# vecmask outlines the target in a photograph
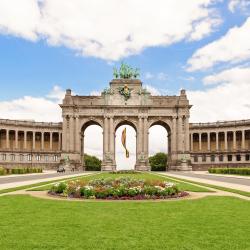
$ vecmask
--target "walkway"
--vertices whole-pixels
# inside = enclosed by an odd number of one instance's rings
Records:
[[[202,183],[206,183],[208,184],[215,185],[223,187],[235,189],[243,191],[250,192],[250,179],[247,177],[241,177],[241,178],[238,176],[234,177],[232,176],[212,175],[200,172],[165,172],[164,175],[167,175],[173,177],[185,179],[190,181],[194,181]]]
[[[48,172],[37,174],[31,174],[15,176],[1,176],[0,181],[0,190],[10,188],[33,184],[41,182],[49,181],[54,180],[59,180],[65,178],[74,177],[79,176],[93,174],[90,172],[70,172],[62,173],[58,173],[54,172]]]

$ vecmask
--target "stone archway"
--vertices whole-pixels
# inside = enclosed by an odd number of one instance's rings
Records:
[[[167,150],[168,160],[166,168],[167,166],[171,167],[171,163],[172,146],[175,146],[170,142],[172,142],[171,137],[171,129],[172,131],[171,125],[171,121],[169,120],[164,121],[158,118],[153,118],[149,124],[148,132],[153,126],[158,125],[162,127],[166,130],[167,134]]]
[[[81,154],[80,152],[81,157],[80,160],[81,164],[83,167],[84,169],[84,156],[86,152],[85,151],[85,135],[86,129],[93,125],[96,125],[103,129],[102,123],[99,121],[93,119],[83,123],[81,127],[80,138],[80,143],[81,147],[80,145],[81,151],[80,150]],[[103,138],[99,138],[99,139],[103,141]],[[102,133],[103,135],[103,132]]]
[[[101,96],[72,96],[71,90],[67,90],[65,97],[61,105],[63,117],[62,154],[62,160],[66,154],[73,164],[81,166],[81,143],[82,127],[92,123],[98,123],[103,129],[103,155],[102,170],[116,170],[115,153],[115,132],[118,125],[127,122],[131,123],[137,131],[136,170],[149,170],[148,155],[148,131],[152,124],[159,123],[163,124],[169,131],[170,137],[170,150],[171,158],[170,169],[185,170],[189,169],[190,152],[189,145],[189,112],[190,106],[184,89],[181,91],[179,96],[152,96],[147,90],[143,88],[142,83],[139,79],[115,79],[110,82],[110,87],[102,92]]]

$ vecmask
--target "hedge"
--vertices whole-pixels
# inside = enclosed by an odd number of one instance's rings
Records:
[[[36,173],[43,173],[42,168],[18,168],[6,169],[2,167],[0,167],[0,175],[15,174],[19,174]]]
[[[224,174],[241,175],[250,175],[250,168],[212,168],[208,169],[209,174],[210,173],[217,174]]]

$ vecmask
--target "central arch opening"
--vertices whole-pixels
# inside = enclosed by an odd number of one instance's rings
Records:
[[[119,170],[126,170],[135,169],[136,159],[136,130],[135,126],[131,123],[127,121],[118,124],[115,131],[115,151],[116,169]],[[126,157],[126,151],[122,143],[122,134],[125,128],[126,130],[126,147],[129,153],[129,157]]]
[[[149,160],[150,166],[152,171],[165,171],[169,164],[171,159],[171,135],[169,126],[165,122],[159,121],[157,121],[152,124],[149,129]]]

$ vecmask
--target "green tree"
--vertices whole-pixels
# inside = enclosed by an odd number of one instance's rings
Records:
[[[101,162],[103,162],[99,159],[97,157],[86,154],[84,154],[85,169],[88,171],[100,171],[101,169]]]
[[[149,163],[151,167],[151,170],[154,171],[164,171],[166,170],[167,160],[167,154],[160,152],[150,157],[149,158]]]

